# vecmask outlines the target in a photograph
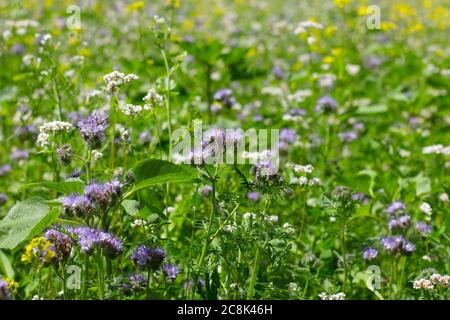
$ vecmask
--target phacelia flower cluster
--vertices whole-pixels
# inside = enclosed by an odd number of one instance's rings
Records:
[[[85,142],[93,148],[99,148],[102,144],[105,137],[105,132],[107,128],[107,117],[101,113],[97,112],[94,112],[86,118],[79,121],[77,125],[80,133]]]
[[[45,239],[51,243],[51,247],[55,253],[58,261],[60,262],[64,261],[68,259],[71,253],[73,245],[72,239],[67,235],[60,231],[54,229],[46,230],[45,236],[44,234]]]
[[[137,247],[133,253],[131,257],[136,266],[142,269],[147,269],[154,270],[161,266],[166,256],[166,253],[164,249],[158,247],[154,248],[151,248],[144,245],[140,245],[142,246]]]
[[[122,243],[120,239],[107,232],[87,227],[78,227],[76,228],[68,228],[68,231],[76,236],[82,251],[83,252],[90,255],[94,253],[95,249],[101,249],[104,255],[109,258],[115,258],[121,254],[123,250]]]
[[[380,243],[384,249],[393,254],[410,254],[416,250],[416,249],[415,245],[411,242],[407,240],[401,235],[395,235],[397,236],[385,237],[381,238]]]

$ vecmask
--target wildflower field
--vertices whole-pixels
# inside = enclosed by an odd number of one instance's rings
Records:
[[[160,0],[156,1],[32,0],[0,0],[0,300],[278,300],[384,300],[450,299],[450,157],[450,2],[445,0],[388,1],[378,0]]]

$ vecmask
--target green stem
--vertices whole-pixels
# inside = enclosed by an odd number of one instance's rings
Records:
[[[100,300],[104,300],[105,287],[104,282],[104,278],[103,261],[101,249],[100,249],[98,250],[97,251],[97,260],[98,274],[97,272],[98,278],[98,288],[99,298]]]
[[[82,300],[86,300],[86,299],[88,288],[89,268],[89,256],[87,255],[85,255],[84,277],[83,281]]]
[[[115,143],[116,131],[117,115],[116,108],[118,101],[118,93],[117,93],[111,98],[110,107],[110,115],[112,123],[111,122],[112,127],[111,148],[111,168],[114,169],[115,167]]]

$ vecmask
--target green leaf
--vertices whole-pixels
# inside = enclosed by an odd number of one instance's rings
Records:
[[[416,196],[418,196],[432,192],[431,191],[431,184],[430,179],[421,175],[420,175],[416,177]]]
[[[387,112],[388,108],[387,105],[381,104],[380,105],[364,106],[359,107],[356,112],[359,114],[369,114],[382,113]]]
[[[54,182],[46,181],[30,183],[23,185],[19,188],[18,192],[22,192],[27,189],[36,188],[43,188],[56,191],[65,194],[78,193],[82,193],[84,189],[85,185],[84,181],[77,179],[70,179],[65,181],[59,182]]]
[[[123,200],[121,204],[125,211],[127,213],[132,216],[136,215],[140,210],[139,209],[139,202],[135,200]]]
[[[135,169],[136,183],[133,189],[129,194],[133,193],[139,190],[155,185],[170,183],[188,183],[194,181],[197,177],[197,172],[188,166],[184,165],[178,165],[167,161],[156,159],[147,159],[138,163]]]
[[[34,236],[41,232],[58,218],[59,213],[59,209],[55,208],[50,211],[48,206],[42,198],[31,198],[21,202],[20,202],[10,209],[9,213],[4,219],[0,221],[0,248],[13,249],[19,244],[25,240]]]
[[[13,279],[14,277],[14,269],[13,269],[9,259],[0,249],[0,269],[9,279]]]

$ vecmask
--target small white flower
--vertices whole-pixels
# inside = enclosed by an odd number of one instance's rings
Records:
[[[238,289],[239,287],[237,283],[231,283],[230,286],[231,289],[234,290]]]
[[[353,76],[357,75],[360,71],[360,69],[361,69],[359,65],[347,64],[345,68],[346,68],[347,73],[352,76]]]
[[[143,108],[142,106],[138,105],[128,104],[124,104],[126,105],[119,106],[119,108],[122,112],[123,113],[128,116],[134,117],[138,115],[142,112]]]
[[[296,173],[312,173],[313,169],[314,169],[312,165],[310,164],[303,166],[304,165],[299,165],[295,164],[293,168]]]
[[[334,294],[328,294],[325,292],[323,292],[319,294],[320,299],[323,300],[345,300],[346,295],[344,294],[346,293],[341,292]]]
[[[424,202],[420,207],[420,210],[424,213],[428,215],[431,215],[432,213],[432,208],[428,203]]]
[[[91,152],[92,157],[94,160],[95,161],[99,160],[99,159],[103,158],[103,153],[102,153],[97,150],[92,150],[92,154]]]
[[[449,201],[449,197],[447,193],[441,193],[439,196],[439,200],[443,202],[447,202]]]
[[[426,255],[425,255],[421,258],[426,261],[431,261],[432,260],[430,256]]]
[[[168,207],[163,210],[163,214],[167,215],[172,213],[176,210],[175,209],[174,207]]]
[[[118,129],[120,130],[119,131],[121,139],[125,141],[128,139],[129,135],[128,129],[127,131],[126,129],[122,127]]]
[[[432,281],[425,279],[419,279],[414,281],[413,286],[414,289],[419,289],[430,290],[434,289],[434,285],[433,285]]]
[[[266,217],[266,220],[273,223],[277,223],[279,221],[279,217],[276,215],[273,215]]]
[[[243,219],[245,220],[254,219],[252,220],[256,219],[256,214],[251,212],[247,212],[243,214]]]

